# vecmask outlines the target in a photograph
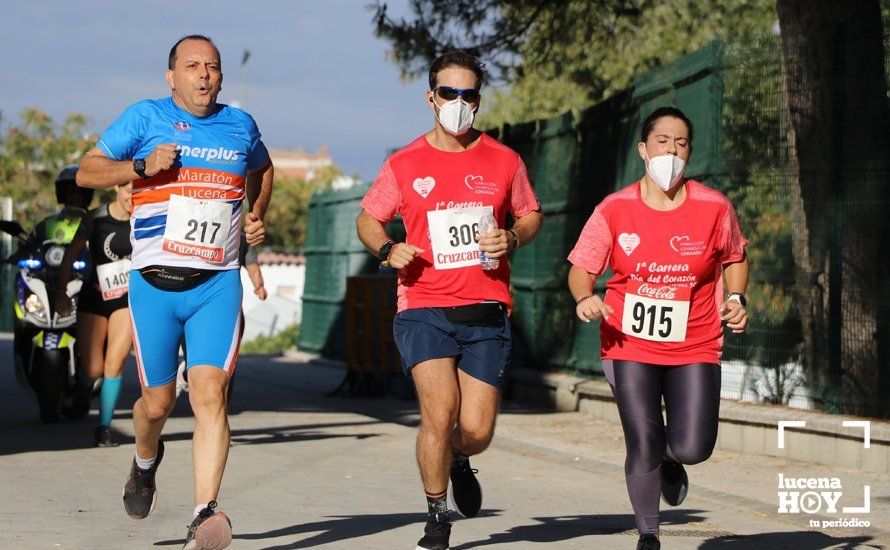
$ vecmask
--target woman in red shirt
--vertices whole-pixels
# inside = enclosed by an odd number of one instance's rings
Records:
[[[720,396],[720,360],[724,323],[735,333],[744,332],[748,321],[745,297],[749,268],[744,249],[745,244],[732,203],[721,193],[683,175],[692,151],[693,125],[679,109],[664,107],[653,112],[643,123],[638,150],[647,170],[641,180],[605,198],[594,210],[570,255],[569,287],[576,301],[576,314],[583,322],[600,319],[602,361],[618,406],[627,448],[625,467],[626,481],[640,536],[637,549],[659,549],[659,494],[674,507],[684,500],[689,484],[683,464],[700,463],[709,457],[716,442]],[[604,300],[594,293],[595,282],[608,266],[614,274],[608,282]],[[662,398],[667,414],[667,425],[662,417]]]

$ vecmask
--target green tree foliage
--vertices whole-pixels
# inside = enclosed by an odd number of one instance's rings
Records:
[[[279,355],[291,348],[295,347],[295,344],[299,338],[300,325],[295,324],[289,326],[274,336],[270,337],[269,336],[261,335],[252,340],[242,343],[240,353],[244,355],[254,354],[271,355]]]
[[[281,178],[276,176],[273,191],[273,196],[266,215],[267,235],[264,246],[277,246],[289,248],[303,248],[305,245],[309,215],[309,200],[314,191],[327,189],[335,179],[341,175],[340,171],[335,168],[327,168],[319,171],[311,181],[289,178]]]
[[[405,77],[419,77],[437,55],[450,49],[465,49],[477,55],[491,67],[495,77],[504,85],[484,96],[480,125],[490,127],[547,117],[587,106],[628,87],[636,76],[652,68],[698,49],[716,38],[737,38],[766,34],[776,18],[773,0],[675,0],[671,2],[651,0],[416,0],[412,4],[412,16],[397,21],[388,16],[385,2],[378,1],[375,8],[376,33],[393,44],[391,57],[401,68]]]
[[[730,198],[735,206],[749,243],[747,251],[752,267],[752,282],[749,292],[749,312],[755,321],[744,340],[732,340],[726,358],[741,358],[756,364],[778,368],[799,359],[801,337],[799,313],[794,298],[794,263],[792,251],[792,227],[787,170],[787,148],[781,76],[781,54],[777,37],[768,36],[755,39],[736,40],[726,46],[724,59],[723,150],[723,176],[714,180]],[[785,398],[781,386],[777,386],[775,399],[779,402]]]
[[[95,142],[95,138],[85,132],[87,118],[80,114],[70,114],[60,124],[45,113],[36,109],[27,109],[22,112],[18,124],[5,124],[0,117],[0,195],[13,198],[15,219],[28,229],[38,220],[58,210],[54,193],[54,179],[65,165],[78,162],[80,158]]]

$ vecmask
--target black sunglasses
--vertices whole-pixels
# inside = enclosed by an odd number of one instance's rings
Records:
[[[475,88],[463,89],[455,88],[447,86],[438,86],[433,91],[437,93],[441,98],[450,101],[457,99],[458,97],[462,97],[466,101],[470,103],[474,103],[478,101],[480,97],[480,90]]]

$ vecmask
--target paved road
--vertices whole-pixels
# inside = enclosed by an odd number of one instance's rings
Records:
[[[292,360],[249,357],[240,359],[231,420],[233,446],[220,500],[222,508],[232,517],[235,535],[232,549],[412,549],[421,533],[425,507],[413,456],[416,416],[414,402],[395,399],[354,399],[324,396],[343,376],[338,369]],[[11,341],[0,338],[0,548],[57,549],[180,548],[192,508],[190,433],[193,424],[186,401],[181,400],[166,428],[167,454],[158,477],[159,501],[155,514],[143,521],[130,520],[123,512],[119,494],[133,453],[130,407],[138,392],[135,371],[128,367],[121,411],[115,421],[125,444],[116,449],[91,448],[95,409],[88,419],[49,426],[40,424],[34,406],[14,382],[10,365]],[[472,463],[479,469],[486,497],[483,515],[471,520],[456,520],[451,541],[454,549],[635,548],[636,537],[621,471],[624,445],[618,428],[577,413],[547,413],[506,404],[492,449]],[[664,511],[664,549],[808,549],[885,547],[887,540],[875,532],[885,529],[890,505],[888,478],[841,472],[850,487],[865,479],[872,483],[873,529],[808,530],[806,517],[776,515],[776,471],[818,476],[824,469],[809,465],[717,452],[709,463],[692,468],[693,490],[683,507]]]

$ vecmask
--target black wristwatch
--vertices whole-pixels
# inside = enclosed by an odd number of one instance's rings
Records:
[[[391,240],[388,240],[381,246],[379,250],[377,255],[381,262],[385,262],[388,258],[391,251],[395,243]]]
[[[143,158],[139,159],[133,159],[133,168],[135,173],[144,179],[148,177],[145,171],[146,167],[146,160]]]
[[[743,307],[747,307],[747,300],[744,294],[740,292],[730,292],[726,300],[736,299]]]

